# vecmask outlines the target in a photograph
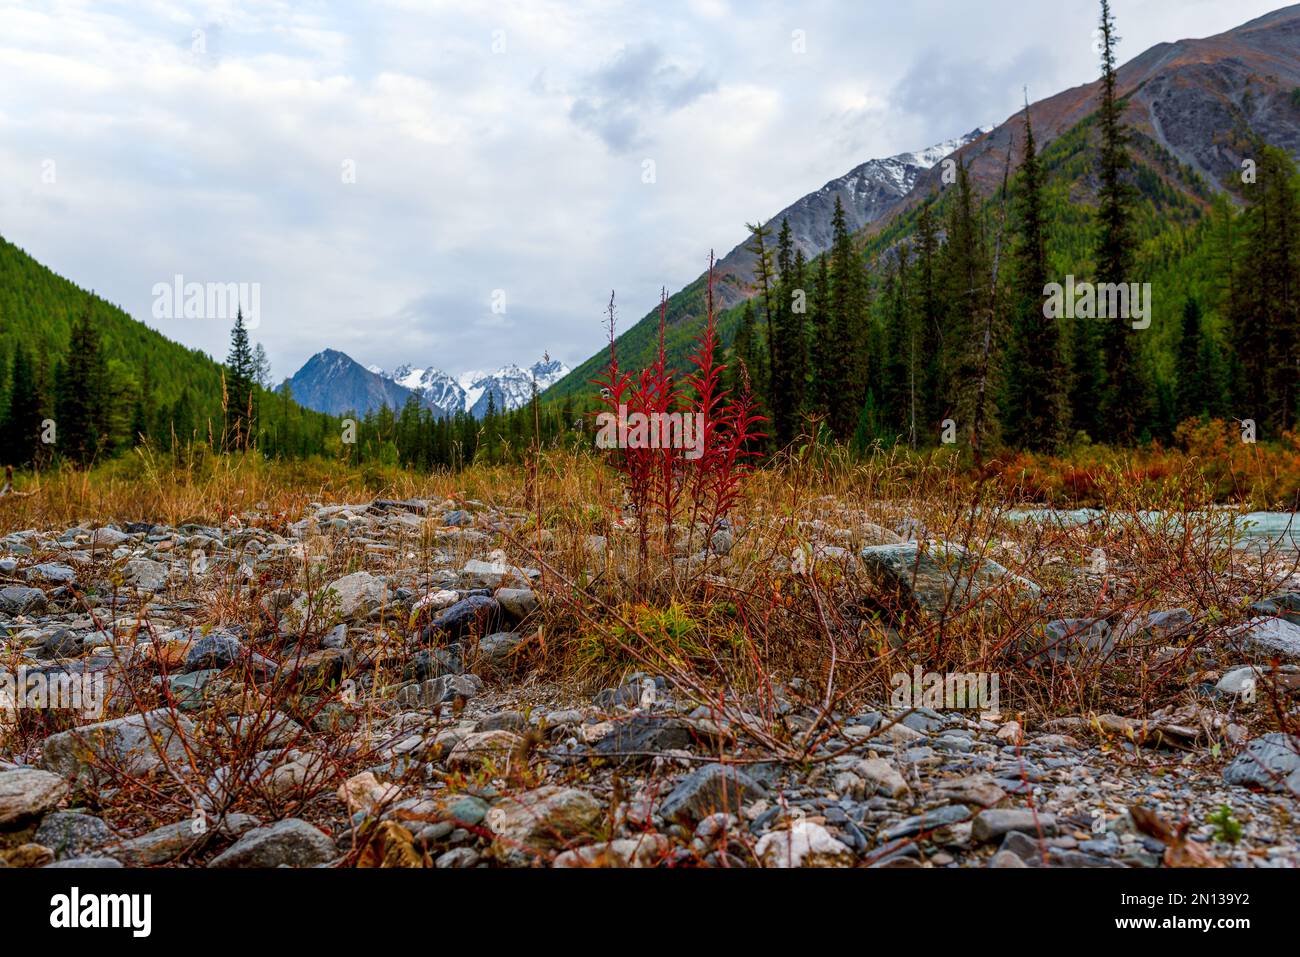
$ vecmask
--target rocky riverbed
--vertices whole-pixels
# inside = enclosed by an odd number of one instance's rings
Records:
[[[1183,654],[1187,694],[1141,719],[1105,712],[1032,718],[996,710],[827,699],[802,679],[777,679],[761,695],[707,694],[669,674],[633,672],[598,690],[533,669],[551,586],[544,573],[502,550],[517,514],[472,502],[380,501],[313,507],[291,518],[255,508],[220,525],[143,523],[19,531],[0,538],[0,661],[9,694],[0,717],[0,866],[628,866],[1119,867],[1300,865],[1300,739],[1280,729],[1296,727],[1300,674],[1300,595],[1284,592],[1220,623],[1213,655]],[[953,588],[1001,586],[1034,600],[1035,582],[954,546],[910,541],[906,528],[848,554],[863,577],[922,612],[951,603]],[[1079,655],[1123,653],[1139,638],[1152,663],[1178,657],[1196,620],[1172,607],[1129,618],[1065,618],[1047,622],[1030,657],[1065,668]],[[711,538],[706,555],[731,548],[730,532]]]

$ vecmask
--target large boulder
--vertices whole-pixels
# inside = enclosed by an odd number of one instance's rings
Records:
[[[78,783],[108,782],[116,775],[144,775],[168,763],[185,767],[186,753],[183,740],[193,735],[193,725],[185,718],[165,708],[79,727],[49,736],[43,744],[43,763],[47,769]]]
[[[1036,584],[1012,573],[994,561],[976,556],[960,545],[934,541],[870,546],[861,549],[859,555],[864,573],[885,595],[887,601],[901,611],[917,611],[935,618],[954,617],[968,610],[991,611],[1005,604],[1014,604],[1037,597],[1039,590]]]

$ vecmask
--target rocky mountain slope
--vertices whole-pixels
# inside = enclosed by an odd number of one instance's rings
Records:
[[[1217,36],[1157,44],[1118,69],[1118,93],[1128,101],[1124,119],[1137,136],[1148,138],[1218,189],[1232,189],[1243,159],[1250,158],[1254,136],[1300,157],[1300,26],[1300,4],[1272,12]],[[1043,148],[1094,113],[1100,101],[1100,79],[1031,104],[1035,137]],[[984,137],[960,148],[956,155],[969,167],[973,181],[987,193],[999,183],[1009,146],[1015,156],[1023,139],[1023,117],[1017,113]],[[890,216],[917,203],[940,185],[938,172],[932,169],[919,175],[912,192],[890,212]]]

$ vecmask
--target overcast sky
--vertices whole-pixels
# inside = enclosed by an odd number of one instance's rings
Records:
[[[702,272],[710,247],[723,254],[744,237],[744,221],[763,218],[869,158],[917,149],[1009,116],[1027,85],[1032,100],[1094,79],[1096,3],[1089,0],[857,0],[843,3],[692,0],[632,4],[567,1],[300,3],[46,2],[0,0],[0,235],[174,339],[224,357],[229,329],[225,318],[154,318],[155,284],[185,281],[260,283],[260,322],[252,335],[267,347],[278,380],[323,347],[342,349],[366,365],[431,364],[452,372],[534,361],[544,350],[573,365],[600,347],[602,306],[615,288],[625,328],[650,309],[662,284],[672,292]],[[1253,0],[1114,0],[1124,61],[1157,42],[1218,33],[1281,5]]]

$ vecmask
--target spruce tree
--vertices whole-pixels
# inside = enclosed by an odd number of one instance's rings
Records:
[[[1052,451],[1063,439],[1067,416],[1064,369],[1057,320],[1044,315],[1044,288],[1048,281],[1046,233],[1043,205],[1043,174],[1036,148],[1027,101],[1024,109],[1025,141],[1019,175],[1017,211],[1018,233],[1012,255],[1012,328],[1007,350],[1006,395],[1004,431],[1009,444],[1038,451]]]
[[[977,319],[988,306],[988,273],[980,228],[976,218],[974,194],[965,165],[958,164],[955,194],[949,203],[947,222],[947,242],[944,248],[943,275],[946,321],[942,359],[947,389],[945,400],[946,416],[956,420],[959,432],[965,434],[972,428],[978,380],[981,373],[979,349],[982,339],[977,333]]]
[[[918,437],[925,437],[927,446],[935,441],[944,411],[947,388],[943,358],[945,339],[943,332],[943,311],[938,276],[940,245],[931,201],[926,201],[918,214],[916,234],[916,265],[913,292],[917,331],[918,377],[917,394]]]
[[[242,307],[237,310],[236,321],[231,333],[230,350],[226,360],[225,381],[226,403],[225,415],[226,443],[228,449],[249,448],[253,430],[253,410],[252,406],[256,369],[254,356],[243,320]]]
[[[93,316],[93,301],[89,301],[72,325],[67,353],[56,374],[56,394],[55,435],[58,454],[79,465],[86,465],[93,460],[107,440],[106,367],[99,336]]]
[[[830,398],[828,412],[829,424],[834,434],[843,441],[851,440],[856,430],[858,415],[865,400],[866,341],[865,318],[864,272],[854,247],[841,200],[837,195],[832,222],[832,244],[830,252],[830,345],[832,349],[827,387]]]
[[[1114,20],[1108,0],[1101,0],[1100,32],[1102,43],[1102,102],[1099,110],[1100,144],[1098,159],[1099,194],[1098,221],[1100,227],[1096,251],[1097,283],[1134,283],[1132,216],[1134,190],[1124,177],[1129,164],[1127,140],[1117,93]],[[1151,398],[1136,336],[1128,317],[1112,317],[1099,321],[1102,355],[1104,359],[1104,381],[1100,391],[1097,426],[1103,439],[1121,444],[1135,441]]]
[[[0,445],[3,449],[3,464],[26,466],[34,462],[38,451],[43,402],[33,364],[25,346],[21,342],[16,344],[12,358],[8,402],[0,419]]]

